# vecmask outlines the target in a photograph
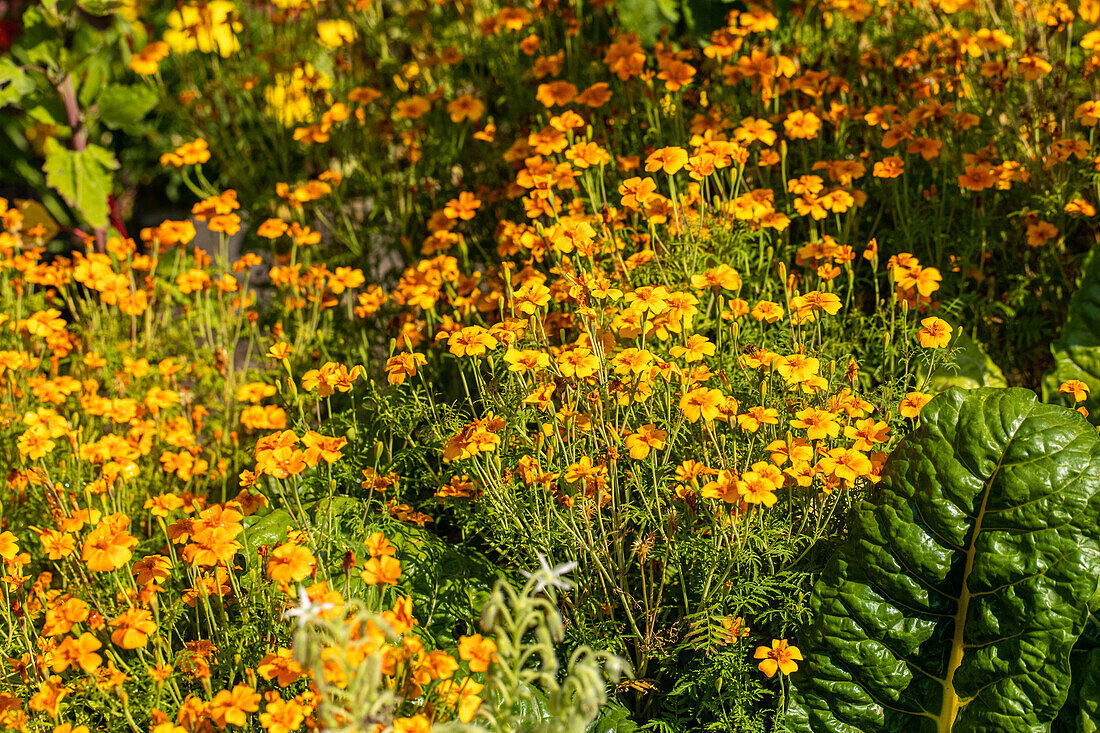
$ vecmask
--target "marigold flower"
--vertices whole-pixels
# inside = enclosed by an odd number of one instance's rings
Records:
[[[762,660],[757,668],[769,678],[773,677],[778,672],[784,675],[789,675],[797,671],[798,667],[796,661],[803,661],[803,656],[798,647],[789,645],[787,639],[773,640],[770,647],[764,646],[758,646],[753,657]]]
[[[634,432],[625,437],[625,445],[631,457],[636,460],[646,459],[652,449],[660,450],[664,449],[667,436],[667,431],[659,429],[653,424],[648,424],[640,427]]]
[[[911,392],[906,394],[899,404],[899,414],[903,417],[910,418],[914,418],[918,417],[921,411],[926,404],[931,401],[932,396],[921,392]]]
[[[481,634],[460,637],[458,651],[461,658],[469,663],[470,670],[474,672],[483,672],[487,670],[489,665],[496,661],[497,644],[491,639],[483,638]]]
[[[268,560],[267,573],[268,577],[277,582],[284,583],[299,581],[313,572],[317,564],[315,557],[307,548],[290,542],[280,545],[272,550]]]
[[[211,701],[209,707],[210,715],[217,726],[224,727],[229,724],[244,727],[247,723],[247,714],[258,712],[261,696],[250,685],[238,684],[231,690],[220,690]]]
[[[816,408],[807,408],[796,412],[796,420],[792,420],[790,424],[793,427],[807,430],[807,437],[811,440],[819,440],[838,436],[840,432],[840,427],[833,413]]]
[[[322,45],[331,48],[337,48],[353,42],[358,36],[357,32],[350,22],[340,19],[320,20],[317,24],[317,34]]]
[[[166,21],[169,29],[164,33],[164,41],[176,52],[184,54],[197,50],[204,53],[211,53],[215,52],[224,57],[229,57],[241,47],[236,35],[244,29],[237,17],[236,5],[228,0],[212,0],[198,4],[186,4],[178,7],[168,15]]]
[[[170,49],[168,44],[163,41],[153,41],[131,56],[130,67],[136,74],[149,75],[155,74],[158,69],[160,61],[168,56]]]
[[[92,633],[84,632],[78,638],[66,637],[55,650],[52,662],[52,668],[54,672],[63,672],[71,666],[80,668],[87,673],[95,671],[102,663],[102,657],[95,652],[103,646]]]
[[[143,647],[148,643],[149,636],[157,631],[157,626],[150,611],[139,608],[130,608],[120,614],[110,621],[109,625],[115,628],[111,636],[112,643],[124,649],[135,649]]]
[[[378,557],[372,557],[367,560],[360,576],[367,585],[396,585],[401,573],[401,562],[390,555],[383,555]]]
[[[950,342],[953,329],[946,321],[937,317],[928,317],[921,320],[922,327],[918,332],[918,338],[923,348],[945,348]]]
[[[703,387],[698,387],[683,394],[678,405],[687,420],[694,423],[702,419],[709,422],[717,418],[721,412],[720,407],[725,402],[725,397],[720,390]]]
[[[1074,379],[1070,379],[1061,383],[1059,387],[1058,392],[1072,395],[1075,402],[1081,402],[1086,400],[1090,392],[1090,387],[1082,381]]]
[[[480,355],[496,348],[500,344],[486,329],[480,326],[468,326],[451,334],[448,339],[448,345],[451,353],[459,357]]]

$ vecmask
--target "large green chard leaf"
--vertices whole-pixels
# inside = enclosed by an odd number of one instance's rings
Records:
[[[1100,442],[1095,429],[1075,411],[1039,402],[1028,390],[986,388],[969,391],[953,389],[935,398],[922,412],[922,427],[904,439],[890,456],[876,494],[855,512],[850,541],[832,558],[810,601],[814,621],[799,643],[807,659],[795,676],[788,723],[792,730],[866,733],[912,731],[932,733],[1046,731],[1066,699],[1070,681],[1070,652],[1083,627],[1100,578]]]
[[[1051,728],[1056,733],[1097,733],[1100,729],[1100,622],[1094,613],[1074,647],[1071,657],[1072,679],[1067,700]]]
[[[1092,390],[1084,405],[1089,410],[1091,419],[1095,422],[1100,421],[1100,255],[1095,247],[1084,265],[1077,289],[1071,299],[1067,318],[1059,338],[1052,343],[1051,350],[1055,360],[1055,367],[1044,376],[1043,385],[1044,400],[1053,401],[1058,398],[1057,388],[1064,381],[1075,379],[1086,383]]]

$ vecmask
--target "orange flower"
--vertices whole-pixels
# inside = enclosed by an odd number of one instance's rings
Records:
[[[633,177],[623,181],[617,189],[621,196],[621,203],[624,208],[635,209],[641,209],[654,196],[656,189],[656,182],[650,178]]]
[[[428,718],[421,713],[411,717],[395,718],[393,721],[393,733],[429,733],[431,729],[431,724]]]
[[[584,379],[595,374],[599,370],[600,360],[587,349],[583,348],[578,348],[563,353],[557,357],[557,364],[563,376],[571,378]]]
[[[484,113],[485,109],[485,104],[468,94],[464,94],[449,102],[447,106],[447,111],[452,122],[459,123],[465,121],[475,121],[480,120]]]
[[[769,678],[773,677],[777,672],[786,675],[793,674],[798,668],[796,661],[803,661],[803,655],[797,647],[789,645],[786,639],[778,640],[773,639],[771,647],[760,646],[756,649],[754,657],[763,660],[757,667]]]
[[[725,401],[725,397],[720,390],[703,387],[698,387],[683,394],[679,402],[679,406],[686,419],[693,423],[697,422],[701,419],[709,422],[718,417],[721,412],[720,408]]]
[[[655,172],[662,169],[666,174],[671,175],[681,170],[688,161],[688,153],[681,147],[666,147],[656,150],[647,157],[645,168],[646,172]]]
[[[458,197],[447,202],[443,210],[445,216],[449,219],[456,220],[454,219],[471,220],[475,215],[482,202],[474,194],[467,192],[461,192]]]
[[[839,436],[840,426],[836,421],[836,417],[833,413],[815,408],[806,408],[796,413],[796,420],[791,421],[790,426],[807,430],[807,437],[811,440],[816,440]]]
[[[922,328],[917,332],[920,343],[923,348],[945,348],[950,342],[953,329],[946,321],[937,317],[928,317],[921,320]]]
[[[921,411],[926,404],[931,401],[932,396],[921,392],[911,392],[906,394],[899,404],[899,414],[903,417],[910,418],[914,418],[918,417]]]
[[[135,649],[143,647],[147,644],[150,635],[157,631],[157,626],[150,611],[138,608],[130,608],[125,611],[110,621],[109,625],[116,629],[111,636],[112,643],[124,649]]]
[[[537,89],[536,95],[536,99],[546,107],[551,108],[555,106],[563,106],[570,103],[576,96],[578,91],[576,86],[566,81],[561,80],[552,82],[540,84]]]
[[[652,449],[660,450],[664,449],[667,432],[659,429],[653,424],[648,424],[640,427],[637,431],[626,436],[625,445],[631,457],[637,460],[645,459]]]
[[[378,557],[372,557],[367,560],[360,576],[367,585],[396,585],[401,573],[401,566],[400,561],[390,555],[385,555]]]
[[[783,124],[788,137],[792,139],[811,139],[816,138],[822,126],[820,118],[812,112],[797,110],[788,115]]]
[[[247,722],[247,714],[257,712],[259,708],[261,697],[251,686],[240,684],[235,686],[232,690],[223,690],[217,693],[209,705],[210,715],[216,725],[223,728],[228,724],[244,727]]]
[[[170,49],[167,43],[160,41],[153,41],[131,56],[130,67],[135,73],[143,75],[151,75],[156,73],[159,65],[159,61],[168,56]]]
[[[448,339],[449,350],[453,354],[460,357],[465,356],[474,356],[483,354],[494,349],[500,344],[486,329],[480,326],[469,326],[452,333]]]
[[[14,560],[19,553],[19,549],[17,537],[11,531],[5,531],[0,534],[0,559],[11,562],[10,561]]]
[[[493,640],[484,638],[479,633],[471,636],[462,636],[459,640],[459,654],[462,659],[468,661],[470,670],[476,672],[483,672],[487,670],[490,663],[495,662],[497,646]]]
[[[381,532],[374,532],[365,539],[365,545],[368,552],[372,557],[380,557],[392,555],[396,554],[396,549]]]
[[[79,638],[67,637],[60,643],[55,651],[52,663],[53,672],[63,672],[71,666],[80,668],[89,673],[95,671],[102,663],[102,657],[95,652],[103,646],[91,633],[85,632]]]
[[[1079,380],[1073,379],[1062,382],[1059,387],[1058,392],[1072,395],[1075,402],[1081,402],[1087,399],[1090,389],[1087,384]]]
[[[284,701],[276,692],[269,692],[266,696],[266,705],[263,713],[259,714],[259,720],[262,726],[270,733],[289,733],[299,728],[305,720],[305,715],[301,705],[295,700]]]
[[[110,572],[127,564],[132,557],[131,548],[137,544],[137,539],[130,535],[127,529],[130,523],[129,518],[117,513],[103,518],[89,534],[82,548],[82,559],[92,572]]]
[[[300,580],[313,572],[317,565],[316,559],[308,549],[293,543],[285,543],[272,550],[268,562],[267,573],[268,577],[277,582],[284,583]]]

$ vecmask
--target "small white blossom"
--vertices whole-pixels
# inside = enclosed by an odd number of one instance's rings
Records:
[[[564,576],[579,566],[575,560],[551,567],[547,559],[543,554],[539,553],[538,558],[541,568],[533,573],[520,571],[528,579],[535,578],[534,592],[539,593],[548,586],[552,586],[564,590],[572,589],[572,585]]]
[[[299,606],[286,610],[281,616],[285,620],[297,617],[299,629],[317,621],[321,613],[336,608],[334,603],[313,603],[304,586],[299,586],[298,590],[299,600]]]

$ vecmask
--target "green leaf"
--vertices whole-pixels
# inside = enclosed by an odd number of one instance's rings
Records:
[[[112,129],[128,129],[133,127],[139,122],[157,105],[158,95],[154,89],[145,85],[127,85],[114,84],[104,87],[97,100],[100,118],[106,126]]]
[[[88,145],[83,151],[74,151],[66,149],[52,137],[45,145],[46,157],[44,168],[47,184],[59,192],[70,206],[74,208],[89,225],[96,228],[108,225],[108,198],[113,186],[112,170],[117,169],[119,164],[112,152],[95,145]]]
[[[1083,267],[1077,290],[1071,298],[1067,319],[1059,338],[1052,343],[1051,350],[1055,360],[1055,368],[1044,376],[1043,385],[1044,399],[1050,401],[1059,399],[1058,386],[1069,379],[1080,380],[1092,388],[1088,398],[1083,404],[1087,408],[1094,423],[1100,420],[1100,256],[1094,246]]]
[[[21,99],[35,90],[36,86],[34,80],[22,69],[7,58],[0,58],[0,107],[18,103]]]
[[[92,15],[99,16],[105,16],[122,7],[124,3],[119,0],[78,0],[78,5],[83,9]]]
[[[953,344],[960,349],[955,355],[957,366],[953,368],[939,366],[929,379],[926,391],[933,393],[940,393],[952,387],[967,389],[982,387],[1006,387],[1007,383],[1001,370],[990,358],[979,343],[972,339],[964,330]],[[927,369],[918,369],[918,383],[923,380]]]
[[[813,620],[799,644],[807,658],[795,676],[788,723],[791,730],[873,733],[903,731],[935,733],[993,731],[1006,733],[1046,731],[1065,700],[1070,682],[1070,653],[1083,628],[1100,580],[1100,442],[1095,429],[1073,410],[1041,403],[1028,390],[984,388],[967,392],[955,388],[935,398],[922,412],[922,426],[903,440],[888,459],[877,493],[854,512],[850,539],[832,559],[809,599]]]
[[[615,700],[610,700],[601,707],[599,714],[595,721],[588,726],[587,733],[633,733],[639,729],[636,723],[631,719],[629,710],[621,703]]]
[[[1056,733],[1097,733],[1100,729],[1100,622],[1093,616],[1074,648],[1071,656],[1072,680],[1067,700],[1051,728]]]
[[[662,28],[676,23],[679,18],[679,12],[675,0],[620,0],[615,4],[620,24],[624,29],[636,32],[641,40],[650,43],[657,39]]]

